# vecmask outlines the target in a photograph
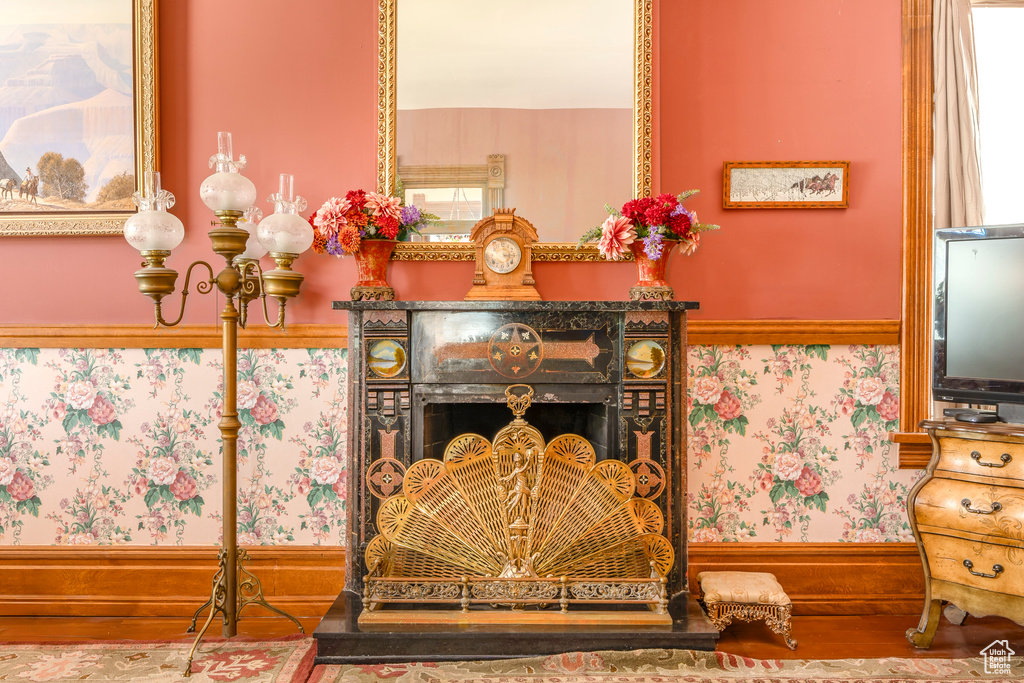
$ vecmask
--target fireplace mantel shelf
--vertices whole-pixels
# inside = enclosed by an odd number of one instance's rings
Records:
[[[654,311],[690,311],[699,309],[699,302],[687,301],[627,301],[623,300],[607,301],[467,301],[360,301],[339,300],[333,302],[332,310],[351,310],[355,311],[376,310],[437,311],[510,311],[575,312],[579,311],[598,312]]]

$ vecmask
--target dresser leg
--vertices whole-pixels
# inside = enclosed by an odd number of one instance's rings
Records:
[[[917,628],[908,629],[906,634],[908,641],[916,647],[921,648],[930,648],[938,626],[942,604],[941,600],[931,600],[926,603],[921,619]]]

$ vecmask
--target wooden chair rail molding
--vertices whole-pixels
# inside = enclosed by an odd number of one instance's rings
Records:
[[[806,345],[817,344],[840,345],[844,344],[867,345],[894,345],[899,343],[900,323],[896,320],[744,320],[736,321],[695,319],[687,322],[687,342],[692,345],[751,345],[784,344]]]
[[[920,432],[895,432],[889,434],[889,440],[898,445],[899,450],[898,457],[898,469],[924,469],[928,465],[933,451],[930,439],[926,433]]]
[[[894,320],[737,320],[691,320],[688,325],[688,342],[693,345],[831,344],[899,344],[900,323]],[[0,348],[218,348],[222,345],[219,328],[212,325],[189,325],[168,329],[156,329],[148,325],[58,325],[44,326],[22,325],[1,325],[0,330]],[[292,324],[283,333],[269,330],[261,326],[239,332],[239,346],[253,348],[340,348],[347,344],[347,324]]]
[[[3,546],[0,557],[0,615],[126,616],[171,616],[188,619],[209,595],[210,569],[216,566],[216,547],[106,547]],[[912,614],[920,610],[924,594],[923,571],[915,543],[690,543],[688,576],[693,590],[698,572],[706,570],[766,571],[774,573],[794,602],[796,615]],[[345,549],[338,547],[298,546],[251,547],[252,566],[272,604],[300,617],[323,615],[344,586]],[[254,608],[253,614],[264,615],[264,611]]]
[[[155,328],[150,325],[59,325],[42,326],[22,325],[2,325],[0,329],[0,348],[220,348],[222,344],[221,327],[212,325],[183,325],[173,328]],[[270,330],[264,326],[260,317],[260,324],[248,330],[239,330],[239,348],[341,348],[347,346],[347,325],[305,324],[289,324],[284,331]]]

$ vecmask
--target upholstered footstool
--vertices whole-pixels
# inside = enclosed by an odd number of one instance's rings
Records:
[[[763,619],[774,632],[783,636],[788,647],[795,650],[797,642],[791,638],[791,601],[773,574],[756,572],[718,571],[709,571],[698,574],[701,595],[699,599],[713,625],[721,631],[735,619],[747,621]]]

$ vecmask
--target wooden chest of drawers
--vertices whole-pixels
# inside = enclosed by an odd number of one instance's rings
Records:
[[[999,615],[1024,625],[1024,426],[1003,424],[975,425],[950,421],[926,421],[921,424],[929,432],[933,445],[933,455],[924,476],[913,489],[908,500],[908,510],[912,527],[923,562],[926,582],[925,606],[918,628],[907,631],[908,640],[917,647],[930,647],[937,628],[942,601],[948,601],[973,616]]]

